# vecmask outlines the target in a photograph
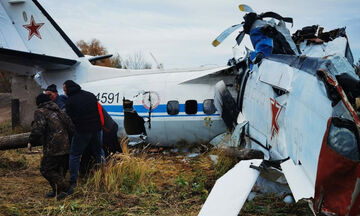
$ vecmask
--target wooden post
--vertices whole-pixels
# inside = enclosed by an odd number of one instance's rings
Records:
[[[11,105],[12,121],[12,129],[13,129],[17,126],[19,126],[20,122],[20,104],[19,99],[12,99],[11,101]]]

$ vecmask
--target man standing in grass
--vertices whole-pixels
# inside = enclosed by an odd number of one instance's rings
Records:
[[[32,123],[32,127],[29,141],[32,145],[41,144],[43,147],[43,156],[41,163],[40,172],[48,181],[52,188],[52,191],[45,196],[49,198],[56,196],[58,200],[65,198],[67,195],[72,193],[73,191],[69,184],[64,177],[68,167],[70,144],[69,136],[74,132],[74,126],[70,118],[52,101],[48,95],[41,93],[36,98],[36,104],[38,107],[34,114],[34,120]]]
[[[72,139],[69,158],[70,180],[70,184],[75,187],[79,173],[80,163],[82,156],[87,148],[89,150],[91,155],[95,158],[95,162],[99,164],[103,162],[104,158],[104,153],[102,147],[102,136],[101,123],[98,108],[98,101],[94,94],[90,92],[82,90],[78,84],[71,80],[66,80],[63,85],[63,89],[68,98],[66,102],[66,111],[72,120],[75,126],[75,133]]]

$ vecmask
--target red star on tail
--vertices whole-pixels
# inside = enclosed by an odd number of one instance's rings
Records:
[[[38,37],[40,39],[42,39],[40,34],[39,29],[45,24],[43,23],[36,23],[34,19],[33,15],[31,15],[31,19],[30,24],[26,25],[23,25],[23,27],[27,29],[28,30],[29,30],[28,40],[30,40],[34,35]]]
[[[272,116],[271,133],[271,140],[275,134],[278,134],[279,130],[279,126],[277,122],[278,118],[282,108],[280,104],[275,100],[271,98],[270,97],[271,104]]]

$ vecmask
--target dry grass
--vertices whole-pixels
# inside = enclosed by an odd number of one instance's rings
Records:
[[[174,154],[148,154],[144,152],[136,153],[130,149],[126,149],[126,140],[122,140],[124,154],[113,155],[106,164],[94,170],[92,175],[81,180],[74,194],[61,201],[44,198],[44,194],[51,188],[39,172],[40,154],[27,154],[25,150],[13,150],[0,153],[0,164],[13,164],[0,167],[0,215],[197,215],[208,194],[217,178],[231,168],[235,161],[224,156],[220,150],[213,150],[209,153],[203,153],[194,158],[189,158],[184,155]],[[296,204],[287,205],[274,196],[264,196],[246,204],[240,215],[307,215],[307,207]],[[218,162],[215,166],[208,154],[218,154]]]
[[[93,173],[93,177],[89,178],[88,182],[89,186],[94,186],[96,190],[118,193],[120,192],[127,193],[137,193],[146,192],[150,190],[153,185],[152,181],[152,177],[155,172],[155,158],[147,158],[145,154],[142,154],[135,157],[134,153],[130,152],[127,147],[127,141],[128,140],[124,139],[120,142],[124,153],[112,155],[105,164],[98,169]]]
[[[30,130],[30,128],[20,126],[16,126],[13,130],[11,120],[7,120],[7,121],[1,123],[0,126],[0,136],[5,136],[9,135],[22,133],[29,132]]]

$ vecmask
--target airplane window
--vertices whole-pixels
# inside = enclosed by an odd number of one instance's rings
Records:
[[[203,106],[203,110],[205,114],[213,114],[217,111],[216,110],[214,103],[214,100],[212,99],[206,99],[205,101],[204,99]]]
[[[179,112],[179,102],[174,100],[172,101],[168,101],[167,106],[167,113],[170,115],[177,115]]]
[[[185,113],[188,114],[196,114],[197,112],[197,101],[195,100],[187,100],[185,103]]]

